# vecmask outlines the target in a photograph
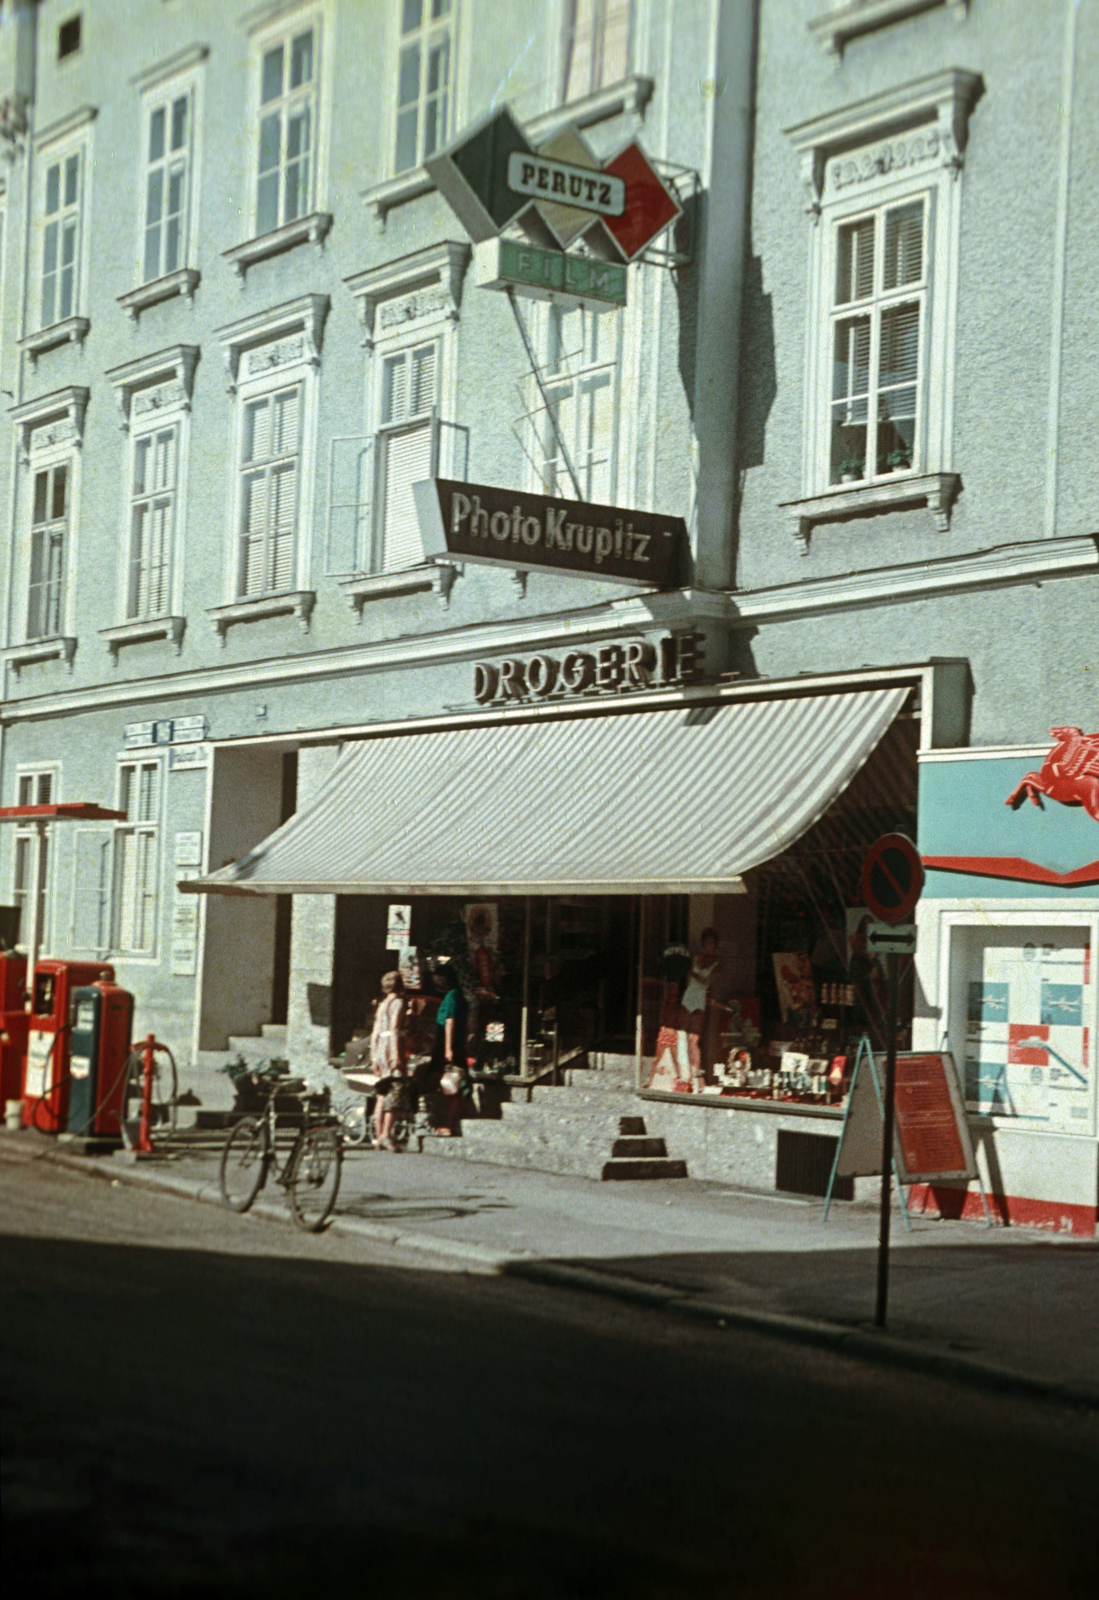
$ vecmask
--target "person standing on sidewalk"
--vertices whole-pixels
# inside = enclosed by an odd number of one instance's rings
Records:
[[[460,1112],[462,1089],[467,1073],[466,1044],[468,1025],[468,1004],[457,972],[451,963],[439,966],[436,979],[446,990],[436,1016],[436,1037],[431,1067],[433,1077],[437,1072],[440,1091],[447,1096],[446,1122],[438,1131],[441,1136],[450,1136],[455,1132]]]
[[[382,996],[377,1005],[371,1037],[370,1054],[372,1070],[377,1076],[374,1123],[376,1148],[395,1149],[392,1137],[393,1124],[398,1116],[407,1116],[410,1102],[407,1078],[407,1056],[404,1025],[405,998],[403,981],[396,970],[384,974],[381,980]]]

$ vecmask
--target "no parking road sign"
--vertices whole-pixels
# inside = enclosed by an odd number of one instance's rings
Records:
[[[864,862],[861,883],[863,902],[877,921],[894,924],[905,921],[911,916],[924,885],[924,871],[919,853],[913,842],[905,835],[895,833],[882,836],[869,850]]]

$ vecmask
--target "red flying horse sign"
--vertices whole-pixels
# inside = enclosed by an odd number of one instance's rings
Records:
[[[1050,736],[1056,741],[1054,747],[1046,757],[1040,771],[1028,773],[1004,803],[1016,809],[1026,796],[1035,805],[1040,806],[1042,794],[1064,805],[1082,806],[1093,819],[1099,822],[1099,733],[1085,736],[1078,727],[1055,727],[1050,730]]]

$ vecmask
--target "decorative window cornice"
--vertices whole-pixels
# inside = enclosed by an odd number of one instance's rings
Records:
[[[167,615],[157,618],[135,620],[98,630],[106,644],[114,666],[118,665],[120,650],[128,644],[156,641],[163,638],[171,643],[177,655],[181,654],[186,624],[185,618],[173,615]]]
[[[18,341],[19,348],[28,355],[33,365],[37,363],[39,356],[51,349],[70,343],[82,344],[90,328],[90,320],[83,316],[73,316],[30,333]]]
[[[623,114],[642,119],[654,89],[654,79],[641,74],[632,75],[580,99],[558,106],[525,124],[527,132],[536,144],[547,141],[567,127],[587,128]],[[434,191],[435,183],[422,166],[417,166],[361,191],[361,197],[371,208],[383,229],[389,210]]]
[[[132,422],[152,411],[190,410],[193,388],[194,373],[200,353],[198,345],[177,345],[106,371],[105,375],[114,386],[122,420],[122,431],[128,431]]]
[[[141,311],[156,303],[181,295],[189,305],[193,303],[194,293],[201,279],[201,273],[195,268],[184,268],[146,283],[118,297],[117,302],[127,313],[132,323],[137,323]]]
[[[85,414],[90,390],[83,386],[71,386],[24,402],[8,412],[19,431],[21,461],[26,465],[33,453],[67,443],[78,448],[82,447]]]
[[[78,640],[71,636],[58,636],[46,639],[36,639],[8,647],[0,651],[0,657],[18,676],[23,667],[48,660],[63,659],[71,674]]]
[[[243,285],[248,268],[256,263],[305,243],[314,243],[320,251],[333,222],[333,216],[330,212],[316,211],[271,231],[247,240],[223,252],[223,259],[227,261]]]
[[[920,78],[783,130],[800,155],[807,196],[805,209],[815,221],[828,194],[867,178],[879,179],[885,174],[925,161],[958,173],[963,165],[969,117],[984,88],[980,75],[956,67]],[[903,137],[915,129],[921,130],[918,136]]]
[[[937,532],[948,532],[953,503],[962,486],[959,474],[934,471],[930,473],[899,474],[892,480],[849,486],[834,486],[828,490],[802,499],[780,504],[793,523],[791,532],[802,555],[808,554],[811,531],[818,524],[904,510],[916,506],[925,505],[933,514]]]
[[[365,605],[372,600],[429,590],[434,592],[442,609],[449,607],[450,593],[459,570],[455,564],[441,562],[422,564],[397,571],[362,575],[340,580],[339,587],[361,623]]]
[[[654,79],[643,74],[635,73],[615,83],[599,89],[588,95],[558,106],[525,124],[525,131],[536,146],[570,127],[585,129],[620,115],[629,115],[642,120],[654,89]]]
[[[265,367],[305,362],[314,367],[319,366],[324,327],[330,304],[328,294],[309,294],[278,307],[256,313],[216,330],[215,335],[221,345],[228,375],[227,387],[230,393],[236,393],[242,354],[262,345],[278,347],[266,353]]]
[[[78,132],[92,123],[98,115],[98,107],[83,106],[58,119],[37,132],[34,137],[34,147],[36,151],[41,151],[50,145]]]
[[[445,241],[439,244],[356,274],[344,280],[356,301],[364,332],[363,343],[369,351],[385,333],[440,315],[451,321],[458,321],[463,283],[472,253],[469,242]]]
[[[210,55],[209,46],[204,43],[196,43],[162,60],[130,78],[130,84],[143,94],[201,64]]]
[[[947,5],[958,21],[964,20],[969,10],[969,0],[848,0],[808,23],[809,32],[826,53],[837,60],[841,59],[846,44],[853,39],[926,11]]]
[[[297,620],[302,632],[309,634],[311,616],[316,600],[316,592],[312,590],[293,590],[270,595],[244,598],[219,606],[206,608],[221,645],[225,646],[228,629],[235,624],[261,620],[280,615],[293,615]]]

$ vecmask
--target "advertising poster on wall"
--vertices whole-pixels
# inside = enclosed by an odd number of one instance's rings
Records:
[[[1093,995],[1090,950],[1082,935],[1051,932],[1040,939],[1023,938],[1017,943],[985,942],[972,952],[966,994],[965,1095],[970,1110],[1015,1118],[1050,1130],[1079,1133],[1089,1130],[1094,1116],[1089,1044]]]

